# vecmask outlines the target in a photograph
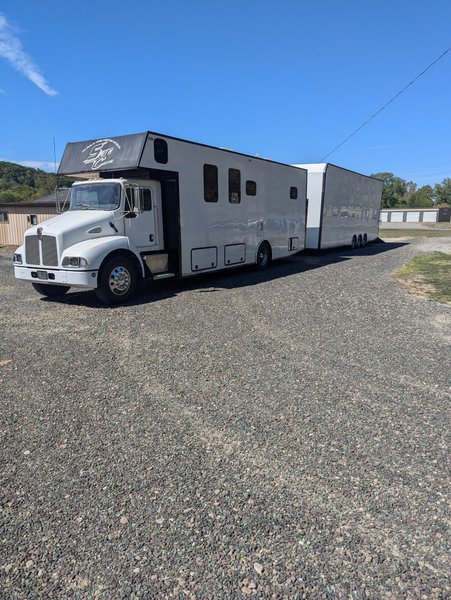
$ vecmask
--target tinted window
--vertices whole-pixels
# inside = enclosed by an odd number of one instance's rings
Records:
[[[207,202],[218,202],[218,168],[214,165],[208,164],[204,164],[203,170],[204,184],[204,200]]]
[[[31,224],[32,225],[37,225],[38,223],[37,215],[31,215],[29,216],[29,220]]]
[[[297,187],[290,187],[290,199],[297,199],[298,197],[298,191]]]
[[[166,164],[168,161],[168,149],[167,142],[159,137],[154,140],[154,155],[156,163]]]
[[[246,195],[251,196],[256,196],[257,189],[257,185],[255,181],[247,180],[246,183]]]
[[[229,169],[229,203],[240,203],[241,199],[241,175],[239,170],[235,169]]]
[[[142,207],[144,211],[148,211],[152,210],[152,205],[151,190],[147,188],[143,188],[145,189],[141,189],[142,195]]]

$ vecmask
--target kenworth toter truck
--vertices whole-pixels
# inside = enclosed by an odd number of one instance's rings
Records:
[[[106,304],[125,302],[132,298],[140,280],[188,276],[251,264],[264,268],[274,259],[291,256],[305,247],[307,203],[307,170],[300,168],[150,132],[67,144],[58,173],[75,176],[79,179],[71,188],[69,208],[60,215],[26,231],[23,245],[16,250],[13,258],[16,277],[31,282],[37,291],[46,296],[61,296],[71,288],[94,288],[99,299]]]

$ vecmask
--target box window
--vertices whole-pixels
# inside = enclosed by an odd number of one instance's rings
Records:
[[[0,212],[0,222],[7,223],[8,221],[8,213],[4,212]]]
[[[168,160],[168,149],[167,142],[163,139],[157,137],[154,141],[154,156],[157,163],[163,164],[167,164]]]
[[[209,164],[204,164],[203,168],[204,188],[204,200],[207,202],[218,202],[218,170],[217,166]]]
[[[298,188],[293,186],[291,187],[290,188],[290,199],[297,199],[298,197]]]
[[[241,199],[241,172],[237,169],[229,169],[228,173],[229,177],[229,203],[240,203]]]
[[[256,182],[251,180],[247,180],[246,183],[246,195],[251,196],[256,196],[257,190],[257,186]]]

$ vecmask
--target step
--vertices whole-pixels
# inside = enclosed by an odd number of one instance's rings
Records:
[[[162,272],[164,273],[160,273],[153,275],[153,280],[156,280],[170,278],[175,277],[175,273],[171,272]]]

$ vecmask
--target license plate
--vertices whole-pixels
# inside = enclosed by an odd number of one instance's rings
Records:
[[[48,275],[47,271],[38,270],[37,273],[37,278],[43,280],[48,280]]]

